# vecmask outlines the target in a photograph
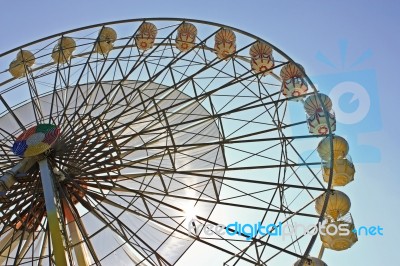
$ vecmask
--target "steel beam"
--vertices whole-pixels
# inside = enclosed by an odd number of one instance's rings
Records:
[[[40,169],[40,173],[44,195],[47,214],[47,219],[49,226],[52,244],[55,261],[57,266],[68,266],[65,252],[65,248],[60,226],[58,213],[57,209],[56,194],[53,181],[53,176],[48,164],[47,157],[39,162]]]

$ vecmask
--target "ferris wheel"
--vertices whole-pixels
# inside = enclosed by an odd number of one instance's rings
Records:
[[[344,138],[334,135],[336,120],[329,97],[317,91],[301,66],[272,44],[254,35],[232,27],[198,20],[161,18],[118,21],[85,27],[50,36],[0,54],[0,244],[0,265],[174,265],[189,259],[193,265],[204,265],[207,257],[213,257],[213,265],[326,265],[321,259],[324,249],[343,250],[352,246],[358,239],[352,231],[347,235],[310,233],[311,229],[297,230],[300,225],[318,225],[322,222],[347,225],[354,229],[348,196],[332,187],[346,185],[354,179],[354,166],[348,154],[349,146]],[[319,240],[322,247],[318,258],[310,257],[314,246]]]

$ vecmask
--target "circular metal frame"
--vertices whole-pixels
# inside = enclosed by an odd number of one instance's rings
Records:
[[[61,223],[69,262],[76,261],[76,247],[82,245],[90,255],[91,263],[100,264],[113,253],[99,257],[92,241],[103,230],[116,235],[124,241],[113,252],[131,253],[129,258],[153,265],[173,265],[195,243],[199,242],[230,255],[225,265],[245,263],[263,265],[280,257],[307,258],[318,235],[297,237],[288,245],[274,241],[272,237],[250,237],[243,232],[236,234],[229,240],[216,233],[208,239],[202,236],[206,227],[225,222],[211,220],[220,211],[238,211],[229,217],[245,218],[247,210],[264,222],[267,215],[273,214],[275,224],[285,217],[284,223],[296,223],[298,217],[309,217],[316,224],[322,221],[330,193],[327,194],[321,215],[310,214],[310,206],[317,194],[330,191],[332,180],[332,167],[327,187],[318,181],[314,151],[306,159],[297,151],[294,143],[301,146],[301,141],[326,136],[288,135],[286,130],[306,125],[304,121],[288,123],[288,108],[295,103],[281,96],[280,89],[281,80],[274,72],[293,60],[272,44],[250,33],[225,25],[190,19],[162,18],[148,18],[108,22],[80,28],[43,38],[0,54],[0,61],[9,60],[16,52],[33,47],[39,65],[26,70],[26,76],[20,79],[9,78],[8,68],[0,73],[0,121],[9,122],[11,130],[5,127],[0,130],[0,173],[4,173],[20,160],[7,151],[15,136],[30,126],[45,122],[61,126],[62,136],[47,156],[54,180],[59,216],[67,223]],[[25,234],[32,235],[44,233],[41,240],[43,253],[48,230],[43,200],[21,203],[21,197],[42,195],[39,167],[32,166],[24,173],[16,176],[17,182],[7,193],[8,202],[1,203],[1,236],[11,231],[13,240],[22,227],[17,254],[27,242]],[[245,53],[255,41],[265,42],[272,47],[278,63],[267,77],[262,77],[251,71],[249,57]],[[213,48],[208,44],[220,28],[231,29],[238,35],[238,49],[227,61],[213,57]],[[174,50],[173,37],[181,23],[192,23],[200,28],[199,35],[207,31],[206,36],[198,37],[195,47],[184,53]],[[144,22],[154,22],[165,35],[157,38],[153,49],[144,52],[139,50],[133,42],[137,27]],[[66,64],[49,62],[52,46],[63,36],[71,36],[78,41],[77,50]],[[110,54],[100,55],[95,53],[94,46],[99,40],[96,33],[106,27],[120,27],[124,35],[117,40]],[[147,243],[138,231],[130,230],[120,219],[126,213],[141,216],[147,221],[142,224],[148,234],[170,234],[157,243],[157,249]],[[184,226],[189,211],[182,204],[193,201],[202,206],[190,217],[200,225],[200,231],[194,234]],[[95,217],[103,223],[102,229],[89,233],[81,220],[86,215]],[[183,246],[174,258],[167,259],[157,251],[170,247],[169,238]],[[151,189],[136,188],[130,181],[149,178],[159,177],[159,182]],[[72,229],[67,227],[72,223],[80,233],[80,243],[67,243]],[[186,164],[165,166],[166,162],[174,164],[180,149],[186,149]],[[161,212],[175,224],[163,223],[153,217],[162,204],[166,209]],[[22,101],[15,103],[16,91],[25,89],[30,94]],[[169,191],[164,180],[176,181],[185,187]],[[122,212],[117,215],[106,208],[99,212],[106,202],[110,208],[125,204]],[[302,71],[313,93],[318,92],[307,75]],[[266,181],[262,174],[277,175],[278,180]],[[313,177],[307,181],[318,185],[304,184],[302,178],[308,174]],[[138,194],[137,199],[129,201],[126,192]],[[256,152],[257,145],[276,142]],[[274,149],[280,146],[279,159],[273,158]],[[0,252],[4,254],[7,243],[3,237]],[[292,202],[285,205],[285,193],[292,196]],[[196,196],[175,193],[179,191],[200,193]],[[147,155],[146,164],[132,166]],[[39,261],[46,257],[52,265],[51,251],[45,257],[37,256]],[[112,204],[111,194],[124,202]],[[212,156],[204,149],[218,147]],[[185,175],[192,176],[188,181],[178,181]],[[270,191],[274,191],[271,200],[264,200]],[[265,250],[277,250],[268,258]],[[176,205],[165,199],[169,197],[177,201]],[[332,151],[332,133],[328,123],[331,146]],[[124,168],[136,169],[128,173],[123,172]],[[164,192],[153,191],[163,185]],[[15,264],[24,260],[10,258]],[[150,151],[163,150],[163,155],[158,154]],[[211,125],[208,134],[202,131]],[[139,200],[143,201],[143,205],[134,205]],[[218,241],[223,241],[227,246],[218,245]],[[275,204],[277,192],[280,204]],[[160,165],[151,162],[155,157]],[[195,137],[192,142],[185,135]],[[33,240],[27,250],[33,249]],[[143,217],[143,207],[148,212]],[[137,151],[136,157],[128,156]],[[246,133],[234,135],[241,130]],[[127,28],[134,31],[127,34]],[[265,134],[279,134],[271,137]],[[186,71],[176,71],[180,67]],[[268,114],[271,120],[265,121]],[[143,127],[146,131],[137,130]]]

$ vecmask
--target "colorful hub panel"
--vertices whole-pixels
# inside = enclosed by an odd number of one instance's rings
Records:
[[[60,135],[60,130],[57,126],[49,124],[40,124],[30,128],[21,134],[16,140],[13,146],[13,151],[17,156],[24,157],[30,157],[38,155],[43,153],[50,149]]]

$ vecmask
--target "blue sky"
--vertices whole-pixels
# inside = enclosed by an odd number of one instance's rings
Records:
[[[338,254],[327,250],[323,259],[330,265],[390,265],[399,260],[395,250],[399,237],[396,214],[400,208],[400,183],[397,169],[399,144],[398,132],[400,128],[397,116],[399,107],[398,92],[399,88],[398,73],[400,38],[396,27],[400,22],[399,16],[400,6],[399,2],[393,0],[368,2],[359,0],[347,1],[248,1],[227,0],[215,1],[207,0],[199,1],[161,0],[145,1],[76,1],[47,1],[3,1],[0,12],[0,53],[36,39],[74,28],[108,21],[146,17],[178,17],[198,19],[217,22],[248,31],[274,44],[306,68],[308,75],[315,81],[321,91],[327,93],[334,88],[340,87],[342,82],[352,82],[360,85],[367,91],[370,101],[368,112],[360,121],[346,124],[338,123],[338,132],[349,139],[352,157],[356,163],[357,172],[355,181],[343,190],[352,198],[352,213],[358,225],[380,225],[384,227],[384,237],[360,237],[359,242],[351,249]],[[337,100],[343,113],[356,112],[365,99],[354,97],[350,91]]]

